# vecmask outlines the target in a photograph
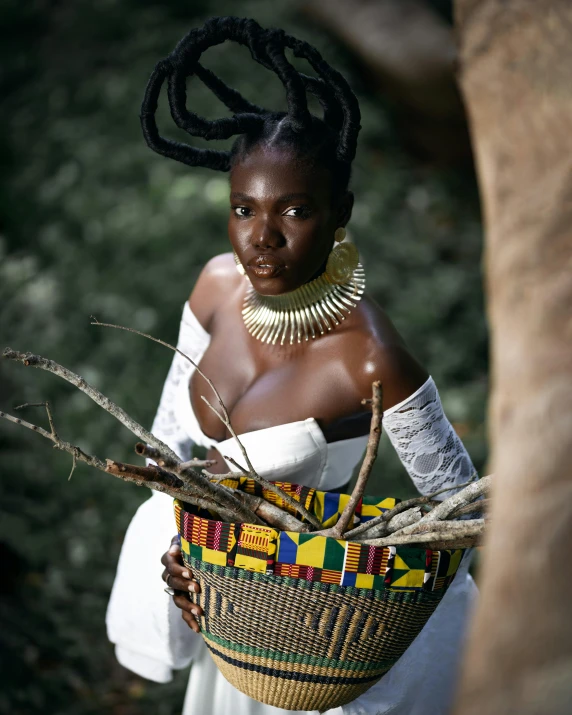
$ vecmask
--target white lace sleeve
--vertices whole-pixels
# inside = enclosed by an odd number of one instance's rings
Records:
[[[169,446],[182,460],[187,461],[191,456],[192,442],[183,428],[175,412],[175,396],[179,387],[183,381],[188,381],[193,369],[192,364],[179,354],[175,352],[163,389],[151,432]],[[184,307],[177,344],[178,348],[196,362],[201,358],[211,338],[202,327],[186,303]]]
[[[428,494],[448,486],[459,485],[470,480],[475,473],[475,469],[465,448],[444,413],[435,383],[431,376],[414,394],[388,411],[383,417],[383,426],[402,463],[418,490],[423,494]],[[438,498],[450,497],[452,492],[448,492]]]

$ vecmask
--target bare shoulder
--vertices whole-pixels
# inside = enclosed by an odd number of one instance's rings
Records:
[[[413,355],[385,312],[374,301],[367,299],[362,302],[361,307],[343,341],[343,360],[347,371],[353,375],[355,387],[361,395],[370,397],[372,383],[376,380],[380,380],[383,388],[383,409],[386,410],[404,400],[416,391],[428,379],[428,373]]]
[[[203,327],[208,330],[212,318],[218,309],[236,289],[241,281],[241,277],[236,270],[233,256],[231,252],[218,255],[208,261],[199,276],[189,298],[189,306]]]

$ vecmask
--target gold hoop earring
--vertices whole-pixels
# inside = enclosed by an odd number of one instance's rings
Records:
[[[237,254],[233,250],[233,255],[236,266],[236,270],[240,275],[244,276],[246,273],[245,269],[240,260]]]
[[[334,246],[329,254],[326,266],[325,276],[331,284],[340,284],[347,283],[353,276],[353,274],[359,263],[359,253],[354,243],[342,243],[346,236],[346,230],[342,226],[335,230],[334,239],[337,245]]]

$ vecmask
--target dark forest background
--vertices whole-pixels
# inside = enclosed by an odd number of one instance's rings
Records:
[[[375,70],[304,2],[267,2],[120,0],[87,1],[3,0],[0,36],[2,114],[0,120],[0,345],[49,356],[82,375],[146,426],[150,426],[171,356],[167,350],[138,337],[91,327],[88,316],[137,328],[173,342],[176,338],[181,309],[203,264],[212,256],[226,250],[227,175],[182,166],[152,153],[142,140],[138,116],[143,90],[154,63],[169,52],[187,30],[212,15],[235,14],[254,17],[263,25],[276,25],[315,44],[327,60],[343,72],[358,95],[364,119],[352,185],[357,203],[349,229],[361,252],[371,292],[387,311],[411,348],[436,379],[448,415],[480,469],[486,458],[484,414],[487,389],[487,342],[481,286],[481,228],[477,195],[471,162],[451,151],[452,133],[443,132],[430,152],[417,140],[415,111],[376,79]],[[171,684],[159,686],[132,675],[117,664],[105,632],[105,611],[123,535],[133,513],[149,493],[80,465],[68,482],[72,460],[32,433],[4,421],[0,426],[0,474],[1,641],[0,712],[12,715],[51,714],[171,715],[180,712],[187,673],[179,673]],[[72,387],[47,374],[0,361],[0,409],[10,413],[18,403],[50,400],[60,436],[98,455],[132,462],[134,437]],[[274,108],[284,107],[284,91],[277,78],[253,63],[245,49],[229,44],[210,50],[203,62],[253,101]],[[370,491],[403,497],[413,493],[412,485],[385,440]],[[200,84],[193,82],[188,91],[193,108],[210,118],[224,115],[220,105]],[[435,1],[428,6],[444,26],[451,20],[449,3]],[[166,134],[178,137],[163,105],[159,124]],[[33,409],[22,417],[45,425],[45,412]]]

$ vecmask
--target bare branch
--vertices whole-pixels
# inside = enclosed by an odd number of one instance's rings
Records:
[[[216,460],[207,460],[193,459],[186,462],[178,463],[174,463],[163,456],[160,451],[150,446],[140,442],[135,445],[135,451],[138,455],[155,461],[159,466],[167,468],[177,465],[182,469],[189,469],[207,467],[213,466],[216,462]]]
[[[425,533],[433,531],[438,531],[443,534],[455,534],[464,535],[476,528],[485,527],[486,519],[472,519],[474,520],[451,521],[419,522],[413,525],[409,531],[410,535]],[[401,532],[397,531],[392,536],[400,536]]]
[[[156,465],[145,466],[128,464],[109,459],[106,459],[106,471],[113,474],[128,473],[146,482],[159,482],[168,487],[184,490],[185,482],[170,472]],[[192,496],[201,496],[197,493],[197,488],[192,488],[188,490]]]
[[[458,508],[447,517],[449,519],[456,519],[462,516],[473,514],[473,513],[486,512],[490,509],[491,500],[488,498],[484,498]]]
[[[372,409],[373,413],[366,453],[359,472],[355,487],[350,498],[337,522],[327,533],[335,538],[341,538],[349,525],[359,501],[363,496],[377,454],[382,431],[383,405],[383,392],[381,381],[375,381],[372,385]]]
[[[449,491],[457,490],[457,492],[462,489],[466,487],[479,481],[479,478],[476,472],[475,472],[470,479],[463,483],[459,484],[455,484],[438,490],[429,495],[430,498],[433,499],[438,496]]]
[[[419,528],[428,523],[437,528],[441,528],[441,520],[445,519],[456,509],[469,503],[478,498],[490,488],[491,482],[491,476],[487,476],[475,482],[472,482],[462,490],[448,499],[442,502],[420,520],[414,524],[406,527],[395,534],[387,538],[392,538],[397,535],[402,537],[419,532]],[[468,524],[469,520],[462,522],[456,522],[462,524]]]
[[[202,472],[210,481],[217,483],[221,482],[228,479],[238,479],[245,476],[244,472],[229,472],[222,474],[217,474],[209,472],[207,469],[203,469]]]
[[[392,519],[388,521],[386,527],[388,533],[393,533],[398,531],[421,520],[424,514],[420,506],[417,506],[393,517]]]
[[[135,435],[157,449],[167,458],[177,463],[181,462],[176,454],[166,445],[129,416],[125,411],[96,389],[87,383],[85,379],[53,361],[31,353],[20,353],[7,347],[3,352],[3,357],[33,367],[45,370],[71,383],[89,397],[97,404],[112,415]]]
[[[4,412],[0,411],[0,417],[31,430],[36,432],[53,443],[54,447],[70,454],[78,460],[83,462],[100,470],[105,472],[105,463],[98,458],[85,453],[78,447],[60,439],[59,437],[54,437],[53,433],[49,432],[43,428],[8,414]]]
[[[485,520],[474,520],[462,522],[431,522],[427,531],[418,530],[413,533],[405,533],[406,529],[381,539],[365,540],[361,543],[380,547],[403,545],[449,543],[443,548],[466,548],[467,546],[461,547],[457,545],[461,543],[471,546],[477,545],[484,532]],[[408,528],[419,528],[420,521],[413,526]],[[433,545],[427,548],[435,548]]]
[[[58,435],[55,426],[51,409],[49,402],[45,401],[44,402],[30,403],[25,403],[14,408],[17,411],[30,407],[45,407],[47,414],[50,427],[53,436],[57,441]]]
[[[211,467],[217,464],[217,460],[209,459],[202,460],[197,458],[193,458],[185,462],[180,463],[180,469],[184,470],[189,469],[196,469],[200,468]]]
[[[374,534],[376,538],[384,535],[386,531],[386,524],[394,517],[414,507],[429,504],[431,501],[431,496],[419,496],[398,503],[393,508],[382,513],[376,517],[361,524],[350,531],[346,532],[344,536],[345,539],[353,540],[367,532],[372,531],[378,531],[377,527],[379,527],[379,533]],[[375,538],[373,534],[367,538]]]

